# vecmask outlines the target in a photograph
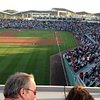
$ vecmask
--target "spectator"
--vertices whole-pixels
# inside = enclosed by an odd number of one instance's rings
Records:
[[[83,72],[80,72],[80,78],[83,80],[84,75]]]
[[[80,86],[76,86],[74,87],[70,90],[68,95],[67,96],[65,100],[94,100],[94,99],[89,93],[86,89]]]
[[[4,90],[4,94],[5,100],[35,100],[36,96],[36,84],[34,78],[34,76],[30,74],[19,72],[18,73],[14,73],[16,74],[10,76],[6,82],[5,85]]]

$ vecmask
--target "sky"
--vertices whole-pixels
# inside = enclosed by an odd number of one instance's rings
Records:
[[[76,12],[79,12],[84,11],[90,13],[100,13],[100,0],[0,0],[0,11],[3,11],[9,9],[19,11],[35,10],[39,10],[44,11],[51,10],[53,8],[62,8]]]

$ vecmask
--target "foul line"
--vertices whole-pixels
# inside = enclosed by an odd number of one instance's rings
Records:
[[[66,77],[66,73],[63,61],[61,52],[60,47],[59,41],[58,40],[58,36],[55,34],[58,32],[54,32],[55,36],[58,49],[61,61],[61,62],[63,69],[66,82],[66,85],[68,85],[67,78]]]

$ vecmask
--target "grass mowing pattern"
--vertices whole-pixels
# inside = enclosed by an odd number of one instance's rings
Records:
[[[52,38],[54,34],[53,35],[54,31],[50,30],[49,31],[47,30],[30,30],[32,31],[26,30],[22,30],[24,31],[19,31],[16,35],[16,37],[24,37],[28,38],[26,37],[37,38]]]
[[[0,84],[4,84],[6,80],[9,76],[9,75],[15,73],[13,72],[18,72],[20,71],[29,73],[33,73],[35,77],[37,85],[38,84],[45,84],[43,85],[49,84],[50,62],[50,56],[56,53],[58,53],[58,50],[57,45],[53,45],[39,46],[17,46],[4,44],[0,44],[0,74],[1,78],[0,80]],[[21,30],[16,36],[17,37],[34,37],[36,38],[37,36],[43,38],[54,38],[54,34],[51,34],[55,31],[43,31],[24,30],[21,34]],[[61,50],[65,50],[69,48],[72,48],[76,46],[76,41],[74,37],[71,33],[62,31],[60,31],[59,37],[61,37],[64,41],[64,43],[60,45]],[[24,33],[25,31],[25,35]],[[34,35],[35,34],[37,35]]]

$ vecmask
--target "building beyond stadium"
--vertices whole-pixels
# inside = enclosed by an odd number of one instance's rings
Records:
[[[62,19],[66,18],[64,19],[69,18],[81,18],[89,20],[98,19],[100,20],[100,16],[96,16],[96,15],[84,12],[85,13],[82,12],[78,13],[80,12],[77,13],[66,9],[60,8],[53,8],[49,11],[42,11],[32,10],[20,12],[12,13],[4,12],[0,12],[0,18],[5,19],[33,19],[31,20],[38,19],[42,19],[40,20],[45,19],[46,21],[46,19],[50,20],[48,19],[55,19],[53,20],[58,19],[60,19],[58,18]]]

